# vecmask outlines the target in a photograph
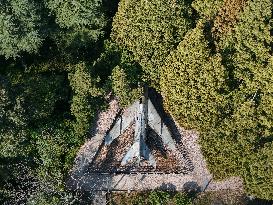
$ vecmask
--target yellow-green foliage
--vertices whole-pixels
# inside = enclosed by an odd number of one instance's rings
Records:
[[[97,84],[99,79],[93,79],[87,67],[84,63],[80,63],[75,66],[75,72],[70,74],[69,75],[70,85],[73,91],[73,95],[71,107],[71,113],[76,117],[76,123],[74,124],[74,128],[77,133],[81,135],[86,133],[95,114],[96,110],[99,106],[97,103],[95,103],[97,97],[101,96],[103,93],[102,89],[97,88]]]
[[[222,5],[224,1],[225,0],[194,0],[192,3],[192,7],[196,10],[201,17],[201,18],[210,19],[214,17],[215,16]]]
[[[268,142],[262,148],[257,151],[252,155],[250,155],[248,160],[249,161],[245,162],[245,166],[249,168],[244,171],[243,175],[245,179],[245,185],[247,193],[251,194],[252,195],[257,196],[260,198],[271,200],[273,199],[273,193],[272,189],[273,181],[273,144],[272,142]]]
[[[223,53],[224,62],[228,62],[225,67],[229,72],[229,103],[232,111],[217,127],[213,127],[205,132],[201,136],[201,142],[203,151],[207,159],[210,169],[216,177],[221,178],[233,175],[238,175],[243,177],[247,192],[257,197],[265,199],[272,199],[273,193],[273,186],[272,177],[273,169],[272,165],[273,117],[273,82],[272,75],[273,71],[272,40],[270,21],[272,21],[272,11],[273,5],[271,0],[257,0],[253,1],[249,1],[240,14],[227,42],[219,48]]]
[[[195,29],[188,32],[175,51],[170,53],[162,70],[160,84],[166,108],[183,127],[194,128],[200,131],[200,142],[210,170],[216,178],[221,179],[232,176],[242,176],[247,192],[257,197],[265,199],[272,199],[273,193],[273,183],[272,178],[273,168],[272,164],[273,118],[273,81],[272,77],[273,69],[272,42],[273,44],[271,23],[273,6],[271,0],[257,0],[246,3],[239,2],[243,7],[231,11],[230,4],[226,1],[219,13],[215,21],[215,26],[212,30],[220,40],[225,40],[225,44],[218,44],[217,51],[221,52],[217,54],[210,48],[212,38],[207,38],[208,30],[204,31],[200,22]],[[223,18],[224,14],[229,18]],[[224,35],[228,32],[228,38]]]
[[[131,84],[130,86],[130,81],[128,81],[128,77],[125,71],[121,67],[117,66],[113,69],[111,77],[112,87],[112,88],[116,96],[117,94],[119,101],[119,102],[122,107],[124,107],[128,106],[140,97],[142,93],[142,89],[140,88],[132,88]]]
[[[221,63],[221,57],[217,55],[210,55],[210,49],[203,33],[203,29],[201,23],[198,27],[188,32],[183,41],[179,45],[176,51],[172,52],[168,57],[161,73],[161,79],[160,83],[166,109],[170,112],[181,125],[188,128],[197,128],[198,130],[207,129],[218,121],[218,117],[221,113],[222,109],[225,104],[225,99],[221,92],[224,88],[225,74],[225,70]]]
[[[144,76],[146,81],[151,82],[157,89],[158,87],[160,69],[170,51],[176,48],[177,44],[181,41],[186,32],[191,26],[191,7],[181,0],[177,1],[169,0],[156,0],[152,1],[140,0],[120,0],[118,11],[116,14],[113,21],[112,34],[112,38],[116,43],[122,47],[124,47],[133,53],[136,61],[140,63],[146,75]]]

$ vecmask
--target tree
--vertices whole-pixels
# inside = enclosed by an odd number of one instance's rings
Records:
[[[1,148],[0,158],[10,157],[12,158],[17,156],[18,154],[23,156],[27,153],[25,147],[21,145],[27,140],[27,134],[23,128],[26,124],[25,110],[22,106],[22,99],[14,93],[14,89],[8,79],[3,76],[0,76],[0,134],[0,150]]]
[[[265,199],[272,199],[272,181],[269,179],[273,170],[271,165],[272,155],[270,151],[272,142],[273,120],[272,116],[273,112],[272,104],[273,100],[272,79],[273,66],[272,45],[273,41],[272,34],[272,27],[270,23],[272,20],[272,10],[273,6],[272,1],[268,0],[256,1],[248,1],[236,18],[229,33],[220,37],[220,40],[225,39],[225,43],[218,46],[221,53],[229,76],[227,81],[229,101],[231,112],[220,122],[218,127],[212,127],[201,135],[201,141],[203,149],[211,170],[216,177],[220,178],[237,175],[242,176],[247,192],[257,197]]]
[[[213,19],[218,12],[218,11],[221,7],[224,1],[225,0],[194,0],[192,3],[192,7],[196,10],[201,18],[209,19]]]
[[[141,97],[142,93],[142,89],[133,85],[132,84],[128,78],[128,77],[124,69],[118,66],[116,66],[113,70],[111,77],[112,87],[113,90],[116,96],[118,96],[119,102],[122,107],[126,107],[133,103],[133,102]]]
[[[9,83],[4,77],[0,75],[0,124],[2,124],[6,121],[7,117],[7,111],[12,103],[11,100],[11,96]]]
[[[75,65],[75,73],[70,73],[69,77],[70,85],[73,91],[73,95],[71,107],[71,112],[76,119],[74,126],[75,131],[80,135],[86,134],[97,111],[97,109],[104,103],[97,103],[104,100],[100,98],[103,96],[104,90],[98,87],[97,85],[100,80],[99,78],[95,78],[91,75],[90,71],[87,66],[83,63]]]
[[[95,69],[96,65],[88,66],[79,63],[80,59],[84,59],[90,63],[100,55],[101,46],[108,20],[105,16],[104,6],[101,1],[63,1],[45,0],[41,1],[31,0],[0,0],[0,61],[1,65],[0,78],[0,204],[78,204],[78,195],[71,193],[65,189],[65,180],[79,147],[83,144],[91,123],[98,109],[103,106],[105,92],[102,88],[112,70],[112,65],[107,72],[102,65],[100,73]],[[111,12],[109,7],[107,12]]]
[[[45,0],[46,6],[50,11],[52,16],[55,16],[55,20],[60,29],[58,32],[53,35],[55,41],[59,44],[59,48],[65,50],[65,53],[71,52],[79,58],[90,48],[94,49],[94,45],[100,38],[104,36],[105,30],[108,20],[103,9],[102,0],[92,0],[88,1],[84,0]]]
[[[73,1],[71,0],[67,1],[61,0],[62,1],[56,0],[46,0],[46,4],[53,14],[56,15],[56,20],[58,24],[59,24],[61,28],[72,29],[76,32],[85,32],[94,37],[92,38],[97,38],[101,33],[104,27],[106,22],[106,18],[102,10],[102,0],[97,0],[88,1],[80,0]]]
[[[0,55],[3,55],[7,58],[13,57],[14,58],[19,56],[23,52],[33,53],[37,51],[40,46],[42,42],[43,38],[40,32],[40,15],[38,11],[39,9],[39,4],[38,4],[32,0],[5,0],[7,1],[0,0],[0,25],[1,29],[0,34]]]
[[[246,0],[225,0],[223,4],[219,10],[213,21],[213,26],[212,31],[215,41],[225,41],[225,37],[232,33],[237,22],[240,14],[246,5]]]
[[[121,47],[131,51],[135,59],[142,67],[145,74],[144,79],[152,84],[158,89],[160,73],[160,69],[169,53],[174,50],[185,34],[188,29],[192,27],[191,11],[192,13],[190,6],[186,2],[181,0],[177,1],[167,0],[146,1],[132,0],[128,1],[122,0],[119,5],[118,11],[114,18],[112,27],[112,39]]]
[[[188,128],[197,128],[199,131],[209,129],[211,126],[216,125],[221,115],[225,113],[225,109],[226,102],[224,92],[226,88],[225,83],[226,74],[225,69],[221,64],[221,57],[218,55],[212,55],[209,48],[203,32],[203,26],[200,22],[197,27],[187,33],[182,42],[178,45],[177,50],[173,51],[168,57],[165,64],[162,69],[160,85],[161,85],[162,94],[164,97],[164,103],[165,107],[182,126]]]

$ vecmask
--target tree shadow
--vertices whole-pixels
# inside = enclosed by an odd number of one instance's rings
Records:
[[[183,186],[183,190],[184,188],[185,192],[190,193],[196,193],[201,192],[201,187],[196,183],[198,182],[191,181],[190,182],[186,182]]]
[[[171,183],[164,183],[157,189],[166,191],[175,192],[177,188],[177,187]]]
[[[157,93],[155,89],[149,88],[149,98],[153,104],[156,110],[163,121],[163,122],[167,127],[171,133],[172,134],[172,138],[174,139],[176,143],[180,145],[181,146],[177,147],[178,149],[186,160],[187,162],[188,171],[191,172],[193,171],[194,167],[192,162],[189,156],[189,154],[185,146],[182,142],[182,137],[174,120],[169,113],[167,113],[164,109],[163,101],[163,97],[158,93]]]

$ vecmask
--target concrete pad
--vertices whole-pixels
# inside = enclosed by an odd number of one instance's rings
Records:
[[[185,191],[189,189],[189,187],[199,190],[200,188],[193,175],[175,174],[158,174],[154,173],[148,174],[119,174],[115,175],[107,174],[97,174],[91,173],[79,178],[70,179],[69,184],[70,184],[70,188],[75,189],[79,188],[84,191],[99,191],[97,190],[106,191],[141,191],[159,189],[165,190],[172,189],[178,191]]]

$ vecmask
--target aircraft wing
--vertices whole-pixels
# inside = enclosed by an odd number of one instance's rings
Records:
[[[114,126],[112,128],[108,133],[105,138],[105,145],[110,145],[113,141],[115,139],[121,135],[130,125],[134,122],[136,113],[139,105],[139,102],[137,101],[133,104],[127,109],[122,114],[115,122]]]
[[[167,127],[163,122],[160,116],[154,106],[150,99],[148,99],[148,125],[161,137],[164,144],[165,145],[171,150],[175,150],[175,141],[174,141],[170,132]]]

